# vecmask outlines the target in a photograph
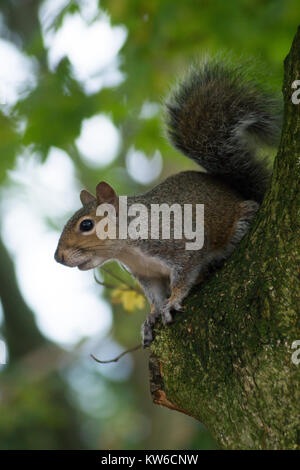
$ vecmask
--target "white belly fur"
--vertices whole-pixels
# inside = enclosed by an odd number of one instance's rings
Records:
[[[118,257],[119,261],[127,267],[131,271],[133,275],[137,275],[143,277],[157,278],[170,276],[171,269],[159,259],[151,256],[146,255],[138,248],[132,248],[127,252],[122,253],[120,257]]]

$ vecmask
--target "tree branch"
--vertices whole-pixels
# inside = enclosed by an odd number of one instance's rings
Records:
[[[300,262],[299,245],[299,214],[300,200],[299,183],[300,161],[300,130],[299,105],[292,104],[292,82],[300,77],[300,32],[299,28],[289,54],[285,61],[284,94],[284,120],[281,142],[275,162],[272,181],[259,213],[250,232],[224,267],[203,284],[194,289],[185,304],[185,312],[178,315],[174,324],[169,327],[158,326],[155,340],[151,347],[150,368],[150,388],[154,402],[191,415],[206,425],[220,445],[227,448],[252,449],[263,449],[300,448],[299,384],[300,368],[292,362],[292,342],[300,338],[299,309],[300,292],[298,267]]]

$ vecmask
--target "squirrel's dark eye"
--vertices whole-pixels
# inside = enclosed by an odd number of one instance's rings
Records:
[[[82,220],[79,227],[81,232],[87,232],[93,229],[94,225],[94,224],[93,220],[89,219],[86,219]]]

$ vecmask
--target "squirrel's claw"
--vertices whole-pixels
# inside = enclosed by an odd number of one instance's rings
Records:
[[[182,306],[180,302],[177,302],[172,305],[172,309],[176,310],[176,311],[180,312],[184,311],[184,307]]]
[[[171,308],[172,308],[171,304],[169,303],[170,302],[166,303],[162,310],[161,315],[163,324],[166,325],[172,323],[173,319],[171,312]]]
[[[174,318],[171,312],[171,311],[175,311],[180,312],[184,310],[184,309],[180,302],[171,302],[169,301],[163,306],[161,315],[162,317],[163,324],[166,325],[172,323]]]
[[[142,327],[142,345],[144,349],[150,346],[154,338],[153,326],[146,320],[143,324]]]
[[[156,313],[153,313],[149,314],[142,326],[142,344],[143,348],[145,348],[150,347],[150,346],[154,339],[154,331],[153,329],[155,325],[158,316]]]
[[[154,327],[159,315],[156,311],[152,311],[148,316],[142,326],[142,345],[144,349],[150,346],[154,339]],[[167,325],[173,322],[173,316],[170,310],[182,311],[183,308],[180,302],[173,302],[167,301],[163,306],[161,310],[161,316],[163,324]]]

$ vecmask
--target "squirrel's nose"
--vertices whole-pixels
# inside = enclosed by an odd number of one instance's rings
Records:
[[[57,248],[54,255],[55,260],[59,263],[64,264],[65,259],[63,251],[58,248]]]

